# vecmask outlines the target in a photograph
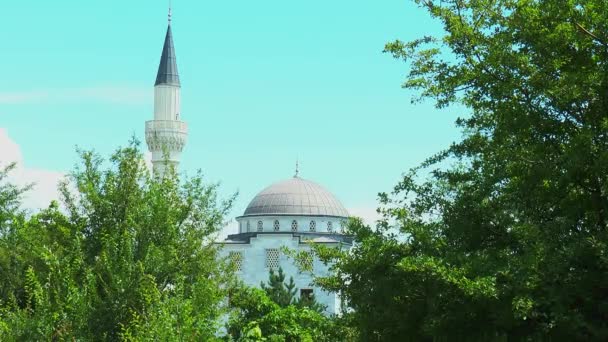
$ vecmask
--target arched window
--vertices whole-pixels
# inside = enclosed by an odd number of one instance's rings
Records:
[[[243,223],[241,222],[239,222],[239,233],[242,233],[243,231]]]
[[[342,235],[345,231],[345,220],[341,220],[340,223],[340,228]]]
[[[296,232],[298,229],[298,224],[296,220],[293,220],[291,226],[292,231]]]
[[[313,219],[313,221],[310,221],[309,228],[309,229],[311,232],[315,232],[316,230],[316,223]]]
[[[246,224],[247,230],[247,232],[250,232],[250,221],[248,220]]]
[[[333,232],[333,226],[332,222],[328,222],[327,225],[327,231],[329,232]]]
[[[278,220],[275,220],[274,222],[274,226],[273,226],[275,231],[279,231],[280,227],[280,224]]]
[[[262,232],[263,230],[263,223],[262,221],[258,221],[257,226],[257,228],[258,232]]]

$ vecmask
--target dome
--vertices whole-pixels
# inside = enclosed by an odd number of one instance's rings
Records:
[[[274,215],[295,215],[320,216],[349,217],[348,212],[334,195],[321,186],[311,181],[296,177],[275,183],[269,186],[256,195],[245,210],[243,216]]]

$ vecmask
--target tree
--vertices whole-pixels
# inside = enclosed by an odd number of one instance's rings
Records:
[[[16,243],[17,227],[22,226],[25,219],[25,212],[19,207],[22,196],[30,187],[21,188],[7,181],[8,175],[17,165],[13,163],[3,167],[0,171],[0,302],[14,301],[13,295],[18,295],[19,289],[23,289],[23,279],[11,276],[23,267],[23,260],[13,253],[14,249],[19,247]]]
[[[319,313],[323,313],[327,308],[326,306],[318,302],[317,302],[315,294],[311,291],[310,293],[302,295],[297,300],[296,299],[294,304],[298,307],[301,308],[308,308]]]
[[[321,314],[326,308],[326,306],[317,302],[314,293],[310,293],[309,295],[297,297],[298,290],[295,286],[295,283],[292,276],[287,284],[285,281],[285,274],[280,266],[276,275],[273,269],[269,269],[269,279],[267,285],[262,281],[260,285],[270,299],[281,307],[286,307],[290,305],[294,305],[300,308],[307,307]]]
[[[386,51],[410,64],[410,71],[404,86],[421,92],[418,100],[431,99],[442,109],[458,103],[470,110],[456,121],[463,130],[463,139],[406,174],[391,194],[379,195],[385,219],[373,228],[354,220],[348,225],[357,242],[351,252],[320,248],[319,255],[333,265],[334,276],[317,280],[329,290],[340,291],[353,309],[351,318],[364,340],[391,340],[405,336],[415,340],[453,339],[458,340],[606,340],[608,336],[608,258],[604,255],[607,247],[608,170],[608,69],[607,2],[602,0],[579,1],[523,0],[470,1],[460,0],[418,0],[419,4],[444,25],[444,37],[426,37],[410,42],[395,41],[386,45]]]
[[[326,307],[315,301],[314,295],[296,299],[297,290],[292,276],[286,284],[284,271],[280,267],[277,273],[270,268],[268,284],[261,282],[261,289],[247,287],[242,285],[233,287],[230,292],[230,304],[232,311],[227,326],[227,340],[233,339],[239,341],[350,341],[354,340],[354,331],[344,326],[341,320],[337,317],[327,317],[322,314]]]
[[[128,147],[120,149],[109,158],[110,167],[104,170],[102,159],[92,152],[80,152],[81,164],[60,188],[65,209],[54,202],[46,209],[28,218],[14,214],[17,219],[5,220],[10,228],[0,234],[0,264],[4,259],[11,260],[11,268],[0,268],[0,281],[13,285],[2,288],[0,300],[0,340],[145,340],[150,339],[173,340],[214,340],[227,288],[232,279],[228,266],[219,261],[214,239],[233,200],[218,202],[215,185],[206,185],[200,175],[180,181],[173,171],[162,177],[150,177],[137,142],[131,142]],[[0,199],[15,193],[14,187],[2,186],[0,190]]]
[[[290,342],[319,341],[354,341],[354,332],[343,325],[339,319],[327,317],[309,307],[300,307],[293,304],[282,306],[273,301],[265,290],[240,286],[232,289],[230,299],[232,310],[227,326],[227,333],[226,340],[245,341],[286,341]]]
[[[274,269],[269,269],[269,279],[267,284],[261,282],[260,286],[266,293],[271,300],[281,307],[285,307],[294,303],[297,291],[293,277],[290,277],[289,283],[285,283],[285,274],[280,266],[276,275]]]

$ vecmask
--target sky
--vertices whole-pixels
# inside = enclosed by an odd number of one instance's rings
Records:
[[[179,170],[191,175],[200,169],[209,181],[219,182],[222,196],[240,193],[230,216],[239,216],[256,193],[272,183],[293,176],[296,160],[300,160],[300,177],[315,181],[333,192],[351,213],[373,221],[378,192],[390,191],[406,171],[461,137],[453,122],[464,113],[452,108],[437,110],[432,102],[410,103],[415,93],[401,88],[409,66],[382,51],[385,43],[398,39],[407,41],[426,35],[442,35],[442,26],[410,0],[207,1],[174,0],[172,29],[182,89],[182,119],[189,124],[189,135]],[[74,148],[93,149],[105,157],[134,136],[144,142],[144,122],[153,118],[153,87],[166,29],[168,1],[132,0],[81,1],[57,0],[53,1],[2,1],[0,5],[3,21],[2,77],[0,83],[0,162],[19,161],[20,167],[13,177],[18,183],[34,178],[39,185],[26,200],[26,206],[39,207],[55,195],[55,183],[79,161]]]

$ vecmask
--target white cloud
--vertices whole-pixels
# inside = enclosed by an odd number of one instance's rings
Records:
[[[34,182],[34,188],[24,195],[22,204],[24,208],[33,210],[47,207],[52,199],[59,199],[59,193],[57,189],[58,182],[64,178],[64,173],[40,169],[27,168],[24,162],[24,159],[18,144],[10,138],[6,129],[0,127],[0,167],[4,167],[13,162],[17,162],[17,167],[9,175],[9,181],[21,187]]]
[[[51,97],[48,92],[40,91],[30,91],[28,92],[4,92],[0,93],[0,104],[19,104],[26,103],[43,102]]]
[[[149,88],[128,86],[124,85],[101,85],[92,87],[70,88],[43,89],[27,91],[5,92],[0,92],[0,104],[39,104],[80,102],[86,101],[119,104],[142,104],[151,102],[152,93]]]

